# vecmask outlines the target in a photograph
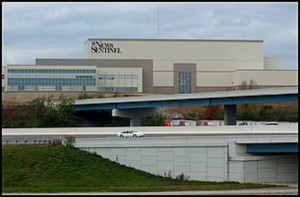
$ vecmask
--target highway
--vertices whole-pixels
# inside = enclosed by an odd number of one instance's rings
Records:
[[[213,139],[215,140],[219,138],[223,140],[228,138],[231,139],[234,137],[250,137],[248,138],[258,137],[265,140],[274,135],[282,135],[282,139],[286,140],[286,138],[295,139],[295,135],[298,135],[298,124],[292,124],[294,125],[274,126],[261,126],[263,125],[255,126],[209,126],[187,127],[105,127],[73,128],[28,128],[6,129],[2,129],[2,145],[7,144],[46,144],[51,143],[57,140],[61,140],[67,136],[73,136],[76,138],[98,138],[117,139],[117,133],[126,130],[133,130],[144,133],[145,137],[133,140],[142,140],[146,138],[184,137],[193,136],[201,136],[208,139],[208,140]],[[119,139],[122,140],[130,140],[128,139]]]
[[[279,125],[223,126],[174,127],[113,127],[91,128],[52,128],[2,129],[2,144],[36,144],[45,144],[52,143],[56,140],[62,140],[66,136],[70,135],[75,137],[74,147],[93,153],[128,166],[154,174],[161,173],[165,170],[172,171],[184,163],[188,163],[185,168],[185,174],[196,179],[207,181],[212,180],[224,181],[225,180],[245,182],[244,168],[238,168],[243,161],[247,165],[251,162],[251,169],[255,167],[257,173],[262,174],[254,180],[265,182],[283,182],[276,178],[280,176],[293,183],[296,179],[297,154],[298,146],[298,124],[292,124],[290,125]],[[139,138],[120,138],[116,136],[119,131],[131,129],[144,133],[145,137]],[[265,170],[256,166],[265,166],[273,170],[270,176],[270,170]],[[279,173],[277,171],[276,162],[282,163]],[[235,171],[239,172],[243,177],[234,177]],[[205,165],[205,172],[199,164],[199,161]],[[207,175],[201,176],[196,173],[203,171]],[[266,151],[261,154],[261,150]],[[277,176],[273,176],[274,172]]]

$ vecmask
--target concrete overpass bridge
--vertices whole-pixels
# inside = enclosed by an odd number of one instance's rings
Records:
[[[119,127],[85,128],[34,128],[2,129],[2,145],[7,144],[36,144],[40,140],[55,138],[63,139],[66,136],[70,135],[75,137],[75,141],[74,146],[82,150],[97,154],[112,161],[157,175],[169,174],[174,178],[182,173],[186,176],[190,176],[190,180],[213,181],[221,182],[225,181],[275,183],[298,182],[298,124],[292,124],[283,126],[216,126],[184,127]],[[128,129],[133,129],[144,133],[146,137],[137,139],[129,138],[118,138],[116,133]]]
[[[225,125],[236,125],[236,105],[241,104],[268,103],[298,102],[298,88],[292,88],[279,88],[257,89],[247,90],[229,91],[211,92],[187,94],[160,95],[152,96],[146,96],[115,98],[94,99],[76,100],[74,106],[76,111],[105,110],[112,110],[114,116],[130,118],[130,126],[139,126],[142,118],[151,115],[155,112],[156,108],[163,107],[195,106],[224,105],[224,121]]]

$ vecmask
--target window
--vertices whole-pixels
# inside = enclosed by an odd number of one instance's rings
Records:
[[[179,79],[178,83],[179,89],[179,93],[191,93],[191,73],[189,72],[179,72]]]
[[[62,86],[56,86],[56,89],[54,90],[58,91],[62,91]]]
[[[24,86],[23,85],[19,85],[18,88],[19,91],[24,91]]]
[[[136,80],[138,79],[138,75],[134,74],[100,74],[102,75],[98,75],[98,79],[101,80],[115,80],[119,79],[126,80]]]
[[[136,87],[98,87],[98,92],[138,92],[138,88]]]

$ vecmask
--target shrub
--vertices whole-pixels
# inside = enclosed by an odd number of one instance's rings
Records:
[[[67,146],[71,146],[72,148],[74,141],[75,143],[75,137],[73,136],[65,136],[64,141],[65,145]]]
[[[2,115],[2,127],[7,128],[16,128],[23,127],[21,128],[41,127],[58,127],[73,126],[78,125],[78,121],[75,120],[73,103],[75,102],[71,98],[60,95],[58,101],[54,101],[53,96],[37,98],[31,101],[21,105],[11,106],[7,106],[3,108]]]
[[[165,171],[163,177],[170,178],[172,178],[171,171],[170,172],[169,170],[168,175]]]
[[[103,93],[98,93],[97,98],[104,98],[105,97]]]
[[[176,177],[177,180],[182,181],[188,181],[190,177],[191,176],[186,176],[182,173]]]
[[[142,126],[163,126],[166,119],[166,117],[161,113],[155,113],[154,115],[146,117],[147,118],[143,118],[141,122]]]
[[[81,92],[81,93],[78,97],[78,99],[85,99],[89,98],[89,97],[86,92]]]

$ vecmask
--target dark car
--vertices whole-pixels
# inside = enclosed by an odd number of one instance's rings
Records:
[[[237,125],[242,126],[247,126],[249,124],[246,122],[241,122]]]

